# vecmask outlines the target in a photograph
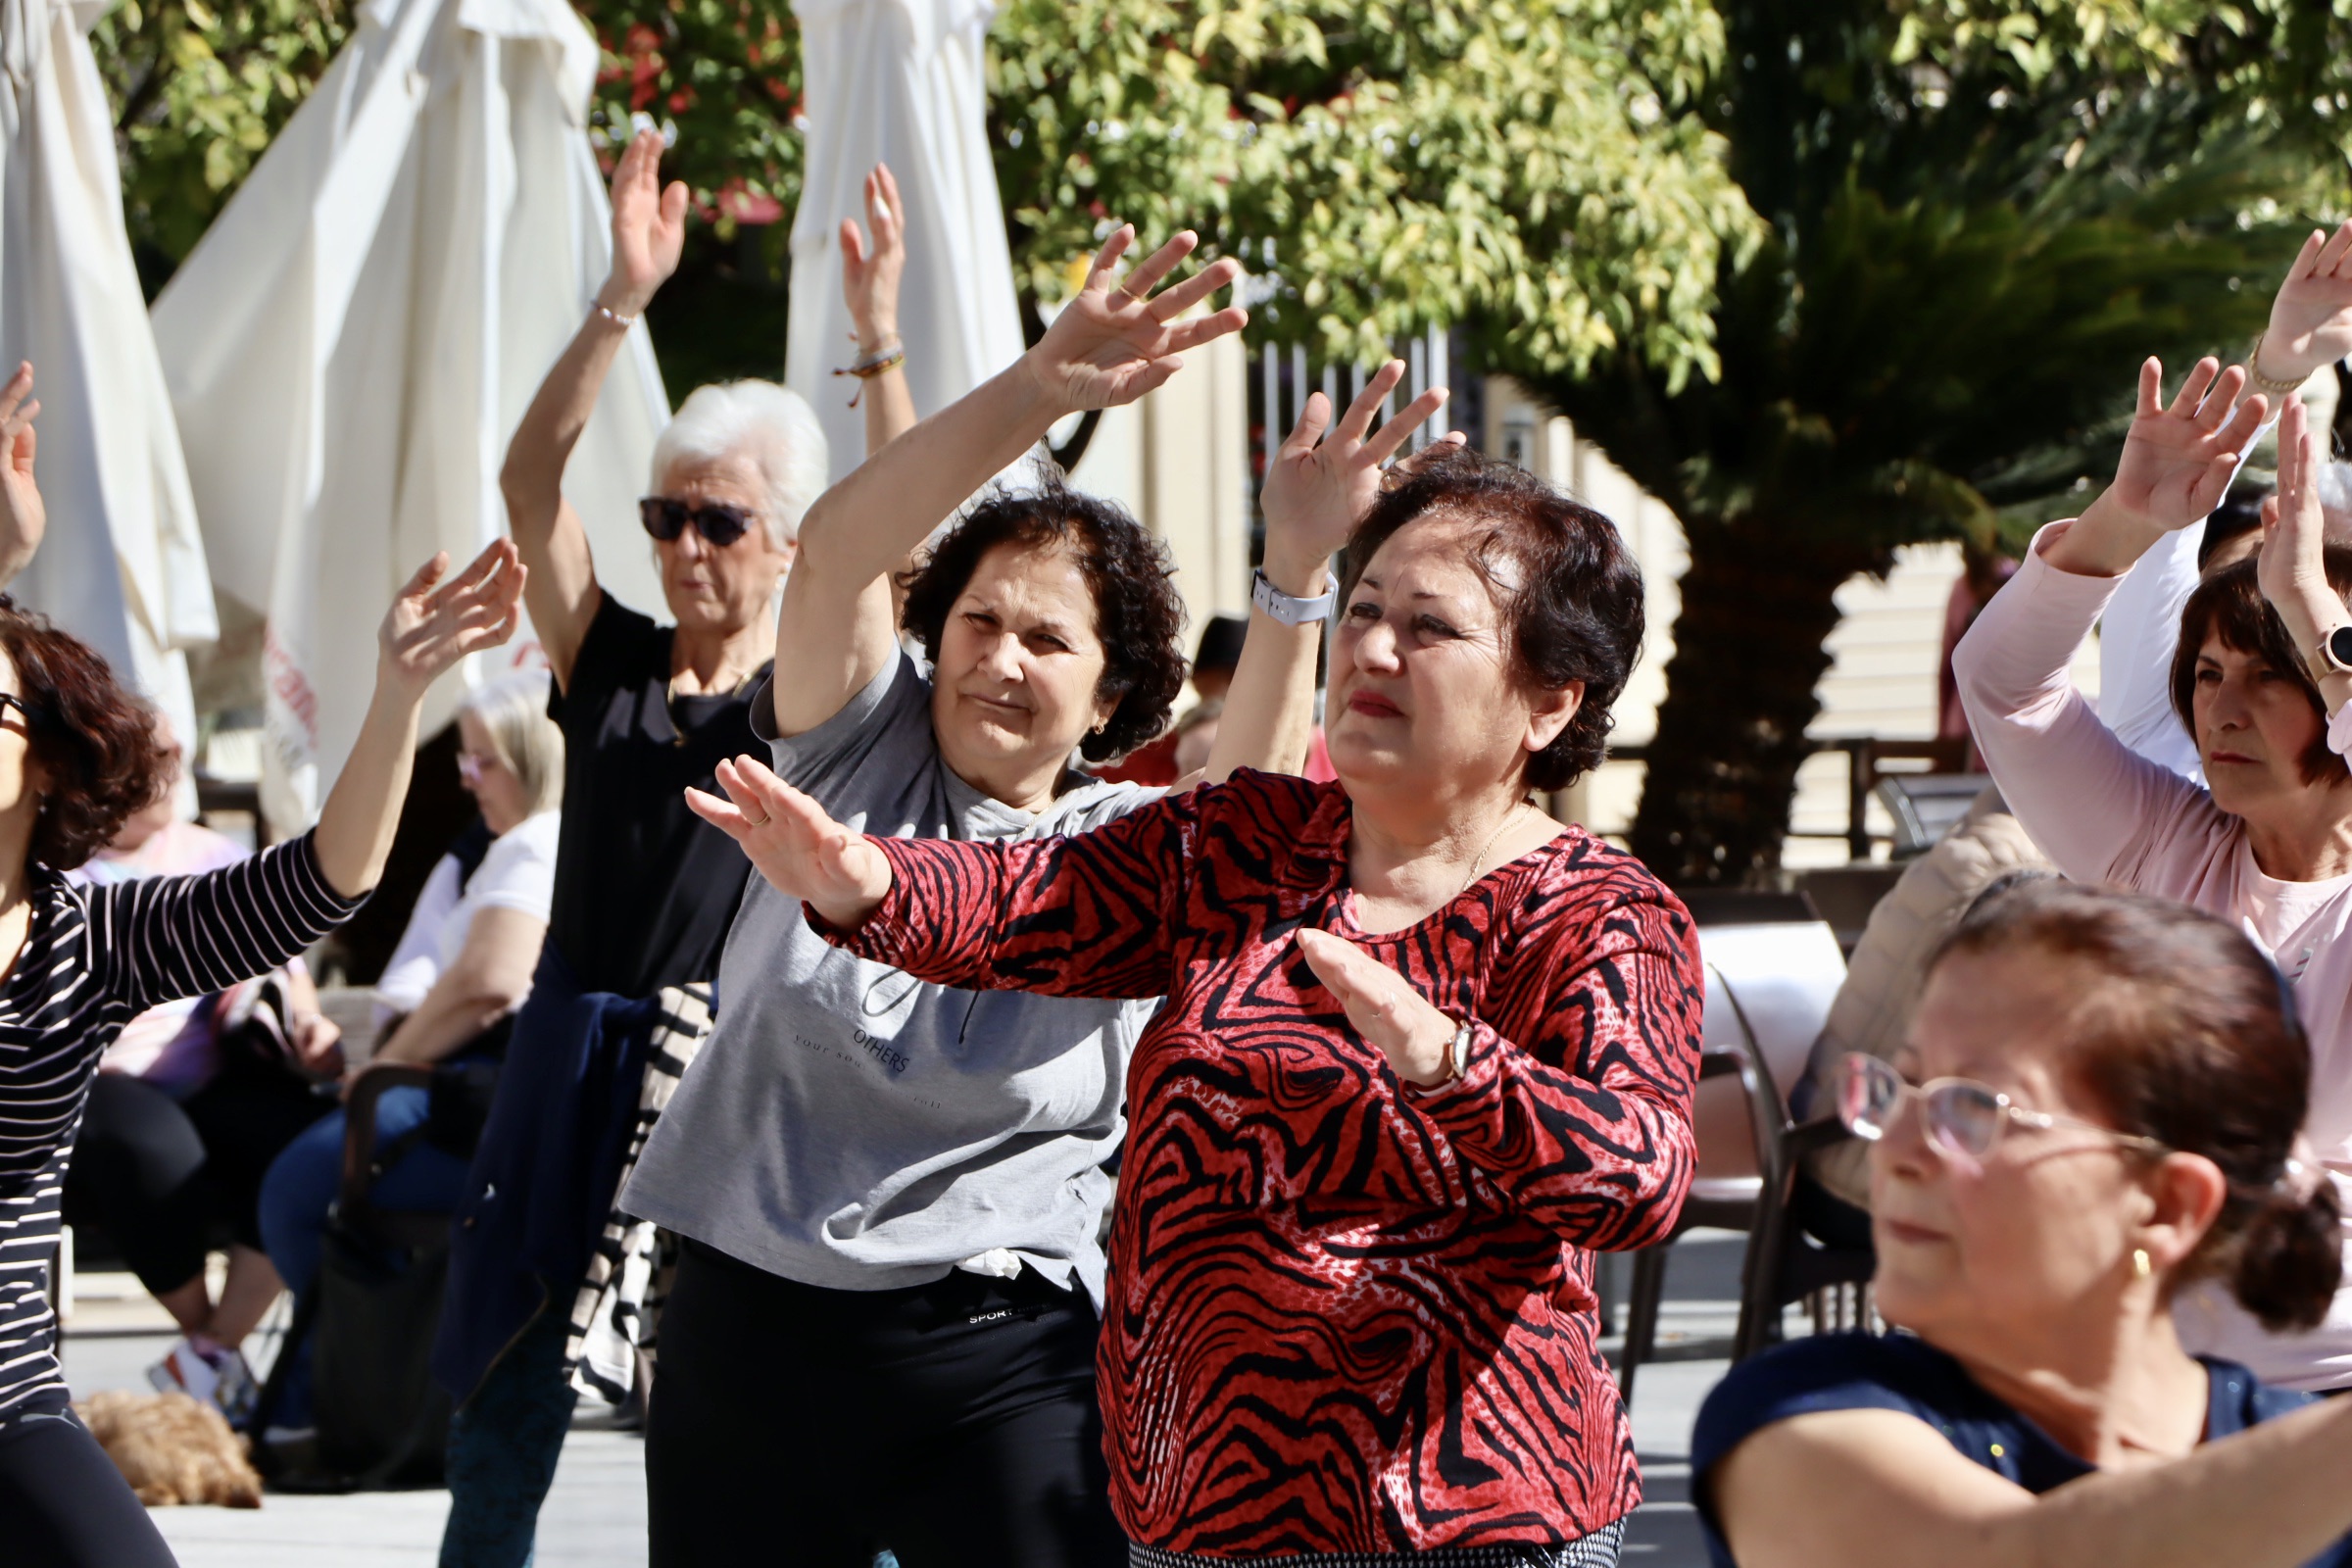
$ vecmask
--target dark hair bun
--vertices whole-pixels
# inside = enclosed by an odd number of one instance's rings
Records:
[[[2341,1219],[2334,1190],[2326,1181],[2305,1200],[2281,1190],[2267,1196],[2244,1224],[2230,1288],[2237,1300],[2273,1332],[2314,1328],[2324,1321],[2342,1281],[2343,1267]]]

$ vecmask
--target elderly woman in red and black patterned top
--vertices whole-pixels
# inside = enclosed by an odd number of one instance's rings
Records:
[[[1351,538],[1329,701],[1333,785],[1246,772],[1074,837],[998,844],[860,837],[750,760],[720,766],[736,833],[762,872],[833,941],[943,986],[1168,1000],[1135,1052],[1128,1084],[1133,1130],[1116,1201],[1100,1373],[1114,1502],[1139,1565],[1379,1559],[1467,1565],[1611,1563],[1641,1486],[1627,1420],[1598,1352],[1592,1252],[1654,1243],[1669,1232],[1690,1182],[1702,987],[1693,924],[1680,903],[1634,860],[1528,802],[1594,766],[1643,628],[1642,579],[1611,523],[1515,469],[1463,454],[1442,457],[1387,493]]]

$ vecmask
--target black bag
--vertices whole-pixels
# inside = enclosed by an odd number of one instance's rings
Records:
[[[400,1067],[364,1074],[353,1094],[342,1192],[326,1226],[318,1273],[284,1340],[260,1402],[257,1428],[269,1425],[282,1401],[285,1379],[309,1345],[315,1451],[292,1461],[258,1444],[255,1458],[274,1487],[291,1492],[341,1492],[441,1485],[453,1400],[431,1376],[430,1364],[441,1313],[449,1251],[447,1215],[379,1211],[366,1200],[375,1179],[425,1140],[430,1128],[421,1125],[382,1145],[373,1144],[373,1100],[386,1088],[426,1078],[426,1068]]]
[[[311,1353],[318,1452],[321,1467],[359,1489],[441,1485],[452,1400],[433,1379],[430,1367],[448,1267],[447,1230],[436,1236],[397,1239],[335,1221],[327,1229],[316,1289]]]

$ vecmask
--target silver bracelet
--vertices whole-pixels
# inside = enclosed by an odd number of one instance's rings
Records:
[[[593,307],[595,314],[603,317],[625,330],[635,324],[639,318],[619,315],[599,301],[595,301]]]

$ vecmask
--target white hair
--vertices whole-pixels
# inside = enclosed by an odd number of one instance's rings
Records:
[[[522,783],[529,815],[561,808],[566,756],[563,732],[548,713],[551,678],[547,671],[515,672],[487,681],[467,692],[460,709],[480,720],[500,758]]]
[[[762,516],[772,545],[780,549],[796,541],[801,518],[827,484],[829,456],[826,439],[812,408],[796,392],[766,380],[748,379],[701,386],[689,396],[659,435],[652,458],[652,484],[658,491],[680,460],[710,464],[739,455],[751,461],[760,473],[766,490]]]

